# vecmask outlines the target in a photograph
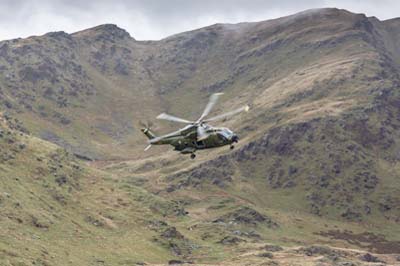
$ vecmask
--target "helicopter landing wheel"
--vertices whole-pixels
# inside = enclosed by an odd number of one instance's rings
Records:
[[[190,156],[191,159],[195,159],[196,156],[193,152]]]
[[[231,144],[230,149],[233,150],[235,146],[233,144],[232,146]]]

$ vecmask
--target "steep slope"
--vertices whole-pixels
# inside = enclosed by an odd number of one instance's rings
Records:
[[[152,195],[131,182],[121,181],[110,174],[89,168],[77,160],[65,150],[55,145],[22,132],[18,121],[8,116],[0,116],[0,265],[98,265],[104,263],[112,265],[124,265],[138,263],[165,262],[179,255],[186,256],[203,252],[203,247],[191,250],[195,244],[180,233],[173,224],[185,215],[183,209],[178,203]]]
[[[306,97],[314,97],[313,102],[329,99],[343,109],[362,101],[362,88],[376,85],[386,81],[373,76],[379,69],[377,56],[369,31],[372,26],[368,18],[337,9],[314,10],[275,20],[256,23],[245,23],[234,25],[219,24],[190,32],[179,34],[157,42],[139,42],[130,37],[128,33],[112,25],[104,25],[69,35],[62,32],[50,33],[43,36],[5,41],[1,44],[1,73],[2,103],[4,109],[14,113],[37,135],[77,152],[95,158],[137,156],[132,150],[142,139],[134,124],[141,119],[153,119],[154,115],[165,110],[192,118],[197,116],[203,106],[197,102],[205,102],[211,92],[224,91],[226,100],[219,110],[245,103],[253,103],[255,118],[274,108],[286,113],[282,105],[291,102],[302,103]],[[162,132],[172,127],[161,127]]]
[[[262,45],[255,45],[245,52],[238,50],[222,60],[207,66],[210,72],[197,71],[178,87],[168,89],[179,92],[180,98],[198,93],[188,84],[194,84],[196,79],[212,82],[212,77],[223,77],[230,66],[237,68],[246,64],[255,70],[226,77],[227,83],[222,81],[215,86],[203,86],[210,90],[223,91],[231,96],[232,101],[223,103],[223,109],[247,102],[252,103],[252,110],[250,114],[227,123],[245,136],[243,143],[236,152],[212,151],[195,163],[184,161],[175,162],[173,157],[166,156],[159,159],[112,164],[107,169],[121,174],[134,173],[151,176],[158,182],[148,182],[148,187],[168,197],[175,197],[190,202],[189,213],[195,213],[196,218],[202,211],[207,210],[200,220],[207,222],[238,206],[245,206],[265,211],[278,223],[284,221],[280,231],[260,233],[266,240],[291,239],[287,241],[320,241],[308,238],[312,233],[343,240],[363,247],[367,244],[372,251],[398,253],[400,211],[399,207],[399,116],[399,81],[396,45],[397,38],[388,22],[381,22],[376,19],[332,9],[301,13],[287,18],[253,24],[236,25],[231,27],[240,38],[234,40],[235,48],[248,41],[250,36],[258,36]],[[223,53],[230,52],[229,39],[222,42],[220,49],[212,32],[228,26],[216,26],[168,38],[165,42],[177,39],[185,40],[199,33],[204,42],[196,43],[196,52],[201,48],[210,51],[210,58],[219,58],[212,51],[225,49]],[[363,244],[352,241],[358,234],[366,236]],[[312,227],[308,227],[316,216],[323,218]],[[341,222],[330,230],[329,225],[332,221]],[[354,231],[344,238],[340,235],[347,230]],[[356,223],[361,227],[351,229],[346,226]],[[175,96],[174,92],[166,93],[165,99]],[[223,195],[233,201],[217,200]],[[319,223],[325,224],[326,229],[315,225]],[[374,228],[365,228],[366,224],[373,224]],[[178,105],[179,110],[184,110],[185,106]],[[190,58],[189,62],[197,62],[195,58]],[[307,237],[295,230],[299,228]],[[184,53],[201,55],[192,51]],[[185,45],[176,50],[182,52]],[[288,223],[288,219],[300,220]],[[173,73],[182,73],[176,68]],[[294,213],[296,218],[287,218]]]
[[[187,171],[170,176],[167,180],[175,182],[170,191],[187,187],[196,187],[204,183],[227,186],[232,193],[253,202],[258,206],[304,211],[333,219],[353,221],[361,221],[380,224],[383,219],[385,225],[376,230],[377,234],[387,230],[392,237],[397,232],[400,219],[399,198],[399,148],[400,143],[399,126],[399,66],[396,61],[398,53],[395,49],[398,36],[393,31],[393,22],[380,23],[377,19],[343,13],[344,19],[333,17],[334,21],[347,24],[346,19],[353,23],[349,29],[331,39],[319,40],[309,46],[318,45],[314,51],[321,53],[314,69],[310,68],[300,74],[301,79],[291,75],[287,82],[292,86],[289,89],[283,81],[280,87],[281,94],[288,93],[283,100],[275,99],[274,84],[264,91],[269,98],[262,99],[263,93],[255,100],[256,112],[266,104],[270,104],[268,112],[264,117],[264,123],[269,129],[262,138],[250,141],[236,152],[219,157]],[[331,52],[334,57],[324,73],[325,61]],[[303,17],[296,16],[292,21],[298,25],[304,26]],[[263,125],[262,116],[252,118],[259,125]],[[314,20],[322,14],[309,14]],[[307,34],[302,33],[307,41],[312,40]],[[307,75],[314,75],[314,79],[308,79]],[[328,23],[337,29],[338,25]],[[347,55],[340,55],[343,50]]]
[[[153,47],[136,42],[123,30],[113,25],[105,25],[71,35],[61,32],[50,33],[43,36],[1,42],[1,102],[3,109],[19,117],[31,130],[34,134],[68,148],[79,154],[87,155],[91,158],[104,157],[112,154],[121,152],[118,145],[131,136],[134,122],[144,114],[153,116],[161,110],[159,100],[155,97],[152,82],[142,61]],[[128,150],[125,144],[122,149]]]
[[[300,248],[292,247],[321,244],[360,249],[383,254],[400,252],[399,147],[400,143],[399,42],[398,19],[384,21],[337,9],[317,9],[282,18],[255,23],[218,24],[151,42],[136,41],[125,31],[113,25],[103,25],[72,34],[58,32],[28,38],[0,42],[0,108],[23,123],[2,125],[14,137],[1,139],[2,195],[0,203],[3,208],[1,252],[12,262],[63,265],[67,256],[74,264],[132,264],[138,262],[165,263],[171,258],[200,262],[226,261],[235,265],[246,260],[254,260],[254,264],[274,263],[270,254],[260,253],[273,249],[282,265],[292,265],[301,257],[311,265],[345,262],[347,257],[360,263],[360,251],[348,251],[347,255],[321,247]],[[150,120],[163,110],[189,119],[198,117],[210,93],[225,92],[215,112],[232,109],[248,102],[252,112],[221,123],[237,131],[242,139],[233,152],[223,148],[200,153],[195,161],[174,153],[168,148],[154,148],[143,154],[145,139],[136,128],[138,120]],[[154,128],[159,132],[166,132],[177,125],[160,123]],[[87,165],[73,157],[73,152],[81,158],[96,160]],[[283,250],[279,247],[264,247],[265,243],[285,246]],[[395,257],[382,257],[386,261],[392,263]],[[47,141],[55,143],[67,149],[63,150]],[[115,250],[107,256],[103,250]],[[32,137],[21,132],[30,130]],[[14,247],[22,251],[13,254]]]

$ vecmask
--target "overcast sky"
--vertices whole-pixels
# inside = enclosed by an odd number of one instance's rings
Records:
[[[400,0],[112,0],[0,0],[0,40],[43,34],[50,31],[58,31],[62,30],[70,33],[101,24],[110,23],[116,24],[120,27],[126,29],[136,40],[157,40],[173,34],[217,23],[234,23],[248,21],[259,21],[288,15],[307,9],[325,7],[334,7],[343,8],[358,13],[365,13],[369,16],[375,16],[382,20],[395,17],[400,17]]]

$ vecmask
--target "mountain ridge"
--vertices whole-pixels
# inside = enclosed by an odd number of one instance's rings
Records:
[[[93,30],[93,31],[102,30],[107,31],[111,31],[115,30],[123,33],[127,33],[130,38],[139,42],[156,42],[161,41],[167,39],[176,35],[193,32],[199,30],[219,26],[231,26],[235,29],[235,26],[243,25],[258,24],[268,23],[283,20],[291,20],[291,18],[295,18],[308,17],[313,14],[318,15],[325,15],[335,13],[351,14],[362,15],[368,18],[377,20],[388,23],[398,21],[400,17],[396,17],[382,20],[373,16],[367,16],[363,13],[353,13],[345,9],[333,8],[328,7],[326,8],[317,8],[309,9],[285,16],[258,21],[250,22],[226,23],[221,22],[199,28],[178,33],[170,35],[160,39],[154,40],[137,40],[128,32],[124,29],[113,23],[106,23],[84,29],[68,33],[62,30],[59,31],[49,32],[42,35],[32,35],[24,38],[20,37],[15,38],[11,39],[0,40],[0,42],[5,41],[9,41],[25,39],[43,36],[47,34],[58,33],[71,35],[77,35],[81,33]]]

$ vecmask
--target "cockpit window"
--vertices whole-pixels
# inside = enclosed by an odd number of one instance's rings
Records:
[[[226,128],[223,128],[218,132],[227,139],[229,139],[233,134],[234,133],[230,130]]]

